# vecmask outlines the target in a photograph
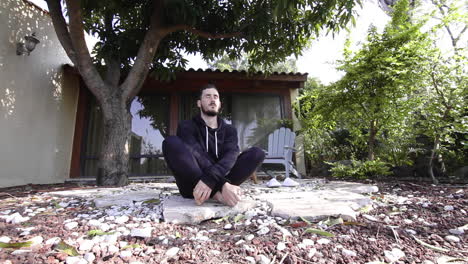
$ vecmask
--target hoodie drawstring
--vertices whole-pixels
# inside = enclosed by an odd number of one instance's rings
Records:
[[[217,159],[218,157],[218,147],[217,144],[218,146],[217,141],[217,131],[215,131],[215,151]]]
[[[209,142],[208,133],[209,135],[208,128],[209,127],[205,126],[206,132],[206,149],[207,153],[209,150],[209,146],[208,148],[209,143],[208,140]],[[218,156],[217,135],[217,131],[215,131],[215,153],[217,158],[219,158]]]
[[[208,152],[209,149],[208,144],[208,128],[209,127],[205,126],[206,132],[206,151]]]

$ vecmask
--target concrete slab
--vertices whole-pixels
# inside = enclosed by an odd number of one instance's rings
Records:
[[[178,192],[178,189],[175,183],[161,183],[133,183],[127,186],[121,187],[98,187],[86,189],[82,189],[62,191],[49,192],[48,194],[55,196],[62,197],[90,198],[98,198],[111,195],[117,195],[135,192],[145,191],[150,192],[154,190],[155,191]]]
[[[362,194],[365,193],[369,193],[378,192],[378,187],[373,185],[359,183],[351,182],[336,181],[332,181],[322,185],[320,189],[330,189],[349,192]]]
[[[149,200],[154,199],[159,199],[160,191],[156,190],[150,191],[141,191],[129,192],[117,195],[110,195],[95,199],[94,202],[96,207],[104,207],[116,205],[114,206],[132,206],[136,202],[140,202]]]
[[[180,196],[171,196],[166,200],[164,201],[163,210],[164,221],[179,224],[197,224],[205,220],[206,220],[239,214],[255,207],[256,203],[254,200],[248,199],[241,200],[235,207],[229,207],[215,201],[209,200],[199,207],[193,199],[186,199]]]
[[[63,191],[49,192],[48,194],[55,196],[62,197],[67,197],[86,198],[93,198],[100,197],[114,193],[117,193],[122,192],[122,188],[92,188],[94,189],[71,190]]]
[[[262,184],[258,185],[247,183],[242,185],[248,195],[246,199],[242,201],[235,207],[231,208],[214,201],[209,201],[201,206],[197,206],[193,199],[185,199],[174,193],[178,193],[177,186],[173,183],[156,183],[134,184],[121,188],[99,188],[54,192],[49,194],[64,197],[77,197],[94,200],[96,207],[117,206],[131,206],[135,203],[153,199],[162,199],[168,195],[167,199],[160,205],[165,221],[184,224],[196,224],[209,219],[242,213],[250,209],[257,207],[259,203],[268,202],[272,209],[271,215],[287,218],[296,218],[303,217],[312,221],[317,221],[332,216],[340,216],[346,220],[354,220],[359,213],[358,209],[372,203],[371,199],[363,194],[378,192],[378,187],[366,184],[338,181],[326,182],[322,180],[297,179],[300,185],[296,187],[267,188]]]
[[[372,203],[371,199],[355,192],[365,189],[361,186],[355,186],[359,189],[353,189],[349,186],[332,185],[337,189],[329,188],[331,189],[314,190],[303,192],[280,192],[282,191],[261,194],[256,197],[259,199],[268,202],[272,208],[271,215],[280,217],[296,219],[302,217],[311,221],[318,221],[331,216],[335,217],[339,216],[348,221],[354,221],[359,212],[357,210]]]

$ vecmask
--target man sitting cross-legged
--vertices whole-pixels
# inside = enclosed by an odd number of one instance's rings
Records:
[[[201,89],[197,105],[200,109],[200,114],[195,116],[192,120],[183,121],[179,123],[176,136],[170,136],[165,139],[162,146],[165,159],[169,167],[174,174],[179,191],[184,198],[193,198],[199,206],[211,197],[226,205],[235,206],[241,199],[242,191],[239,185],[245,181],[262,163],[266,154],[259,148],[253,147],[239,154],[237,131],[234,127],[226,123],[218,115],[221,104],[218,91],[214,85],[208,84]]]

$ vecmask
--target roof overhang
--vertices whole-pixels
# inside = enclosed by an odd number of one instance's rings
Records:
[[[269,73],[258,72],[256,73],[251,73],[244,71],[225,71],[206,69],[208,70],[198,69],[199,70],[191,69],[175,73],[175,79],[168,81],[162,81],[152,77],[147,78],[142,88],[142,92],[147,93],[172,92],[181,91],[198,91],[204,85],[211,83],[215,84],[218,89],[222,90],[226,89],[244,91],[266,91],[303,88],[304,84],[307,80],[308,73]],[[76,68],[66,63],[64,69],[78,74]]]

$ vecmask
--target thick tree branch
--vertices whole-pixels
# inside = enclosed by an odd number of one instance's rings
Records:
[[[112,87],[117,87],[119,84],[121,73],[121,67],[120,63],[118,59],[111,58],[107,58],[106,60],[105,58],[106,66],[106,71],[105,82],[109,85],[114,86]]]
[[[450,25],[444,24],[444,26],[448,33],[451,39],[453,48],[454,48],[454,51],[457,55],[457,44],[460,38],[467,29],[467,28],[466,24],[465,26],[458,36],[454,36],[454,35],[449,26]],[[450,9],[450,7],[446,5],[443,5],[436,1],[432,1],[438,8],[443,17],[446,17],[447,15],[446,10],[445,12],[444,7],[448,9]]]
[[[83,28],[80,1],[74,0],[66,0],[67,5],[69,14],[69,21],[70,35],[73,46],[76,53],[76,60],[79,71],[82,77],[88,88],[96,96],[98,100],[102,100],[103,96],[104,88],[105,84],[97,70],[94,66],[85,41],[84,29]]]
[[[187,31],[193,34],[204,38],[211,39],[219,39],[226,38],[239,37],[243,35],[243,33],[242,32],[220,33],[216,34],[199,30],[195,28],[188,25],[173,25],[175,26],[168,27],[164,29],[164,34],[166,35],[174,32],[181,31]]]
[[[125,81],[121,86],[123,93],[123,97],[128,103],[139,92],[143,84],[150,69],[150,65],[154,57],[160,41],[166,36],[171,33],[184,30],[190,32],[199,36],[212,39],[229,38],[238,36],[242,36],[242,32],[236,32],[224,34],[214,34],[196,29],[187,25],[176,25],[164,28],[161,22],[163,6],[163,1],[159,0],[155,0],[153,3],[153,12],[151,16],[150,28],[146,34],[142,44],[139,49],[135,63]]]
[[[68,29],[67,25],[62,12],[61,0],[46,0],[53,25],[55,29],[58,38],[60,42],[66,53],[74,65],[77,65],[76,60],[76,54],[74,50]]]
[[[463,34],[467,29],[468,26],[465,25],[465,26],[459,33],[457,37],[453,36],[453,35],[449,27],[447,25],[445,26],[452,40],[452,45],[455,51],[457,50],[457,46],[458,42]]]
[[[155,0],[153,3],[153,11],[151,17],[150,26],[138,51],[136,60],[127,77],[121,86],[123,99],[128,103],[137,95],[143,84],[150,69],[150,66],[160,42],[164,36],[161,31],[162,5],[163,4],[161,0]]]
[[[456,49],[457,41],[452,32],[449,26],[448,25],[444,25],[444,26],[446,29],[451,39],[452,45],[454,49]]]
[[[105,82],[113,87],[117,87],[119,84],[121,72],[120,57],[117,53],[116,55],[110,56],[105,58],[106,68]],[[113,26],[113,21],[114,15],[108,12],[105,16],[104,20],[107,38],[107,41],[111,41],[115,39],[115,34]]]

